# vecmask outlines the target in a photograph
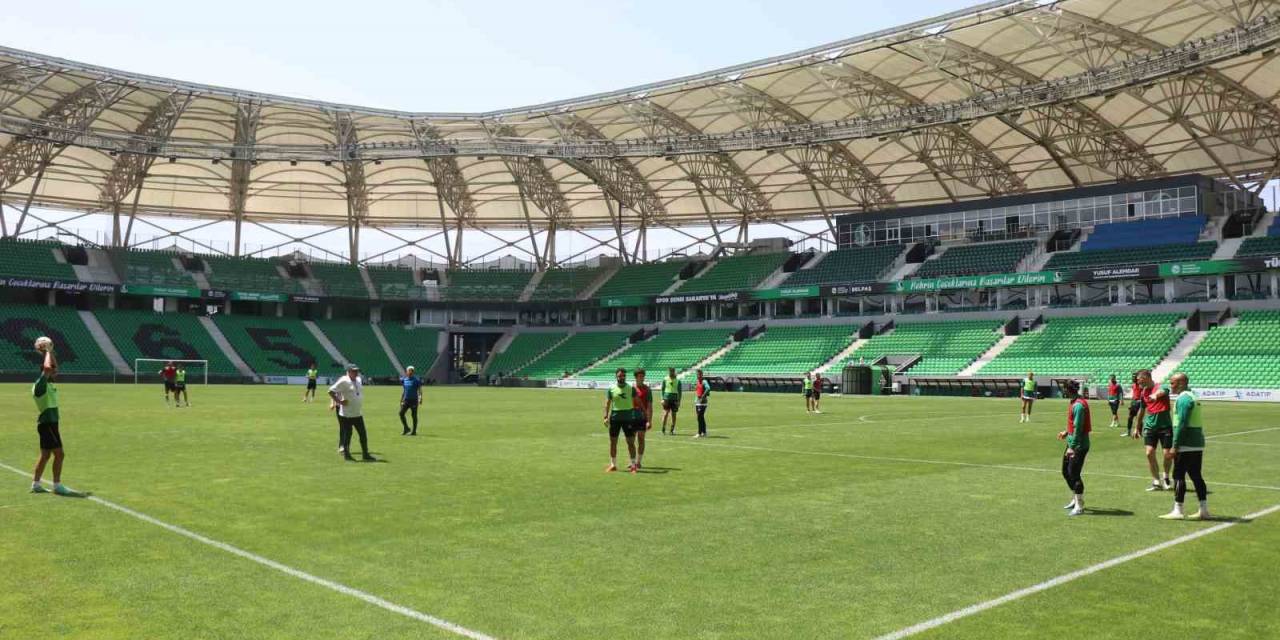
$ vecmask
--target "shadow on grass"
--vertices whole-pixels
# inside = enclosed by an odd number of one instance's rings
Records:
[[[1120,509],[1102,509],[1085,507],[1085,515],[1098,516],[1133,516],[1136,514],[1132,511]]]
[[[675,472],[681,471],[681,468],[659,467],[655,467],[645,466],[638,470],[638,473],[643,474],[666,474],[674,471]]]

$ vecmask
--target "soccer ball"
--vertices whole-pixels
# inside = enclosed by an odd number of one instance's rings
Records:
[[[40,352],[47,352],[53,345],[53,341],[48,336],[43,336],[36,339],[35,344],[35,349]]]

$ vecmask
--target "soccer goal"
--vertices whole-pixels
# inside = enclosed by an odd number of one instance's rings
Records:
[[[134,370],[135,384],[142,382],[158,382],[163,380],[159,372],[169,363],[182,364],[187,371],[189,383],[198,380],[202,375],[204,384],[208,385],[209,375],[208,360],[135,358],[134,363]]]

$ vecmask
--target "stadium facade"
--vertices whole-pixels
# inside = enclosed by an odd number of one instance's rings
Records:
[[[476,372],[486,378],[590,386],[608,365],[704,367],[733,384],[785,388],[802,373],[841,371],[845,364],[877,365],[903,389],[998,386],[1020,367],[1089,380],[1147,365],[1192,370],[1219,394],[1271,398],[1280,386],[1280,355],[1272,339],[1280,297],[1280,227],[1259,196],[1280,169],[1280,2],[1070,0],[1062,2],[993,2],[928,21],[774,58],[616,92],[488,113],[410,113],[309,101],[150,77],[0,47],[0,244],[2,372],[26,371],[33,335],[59,335],[77,351],[62,356],[70,374],[131,377],[134,358],[200,356],[220,380],[288,381],[313,362],[373,361],[383,377],[412,361],[441,381]],[[245,238],[292,222],[345,234],[347,251],[325,261],[244,251]],[[234,226],[230,251],[148,251],[133,235],[139,225],[165,230],[169,216]],[[112,217],[108,241],[35,242],[33,230],[66,227],[39,217],[45,208]],[[373,231],[397,238],[427,263],[408,268],[361,256],[361,234]],[[820,250],[793,251],[792,238],[766,237],[798,221],[821,221]],[[691,242],[660,256],[649,250],[647,236],[655,228],[679,232]],[[1080,361],[1057,356],[1054,336],[1081,337],[1097,356]],[[494,251],[469,255],[466,238],[519,232]],[[1097,327],[1146,327],[1155,341],[1099,337]],[[556,247],[563,234],[580,235],[588,248],[568,255]],[[312,249],[315,232],[288,236],[287,246]],[[508,269],[481,268],[505,250]]]

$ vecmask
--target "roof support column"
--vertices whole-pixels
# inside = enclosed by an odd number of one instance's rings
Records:
[[[692,180],[712,231],[718,245],[723,244],[719,231],[704,193],[700,180],[694,177]]]
[[[628,254],[622,229],[621,217],[622,203],[617,201],[617,208],[615,211],[613,199],[606,197],[604,202],[610,217],[615,234],[620,258],[622,259],[624,264],[633,262]]]
[[[445,213],[443,197],[437,185],[437,191],[436,195],[444,241],[445,249],[447,257],[448,266],[452,267],[456,266],[457,262],[453,252],[453,248],[449,234],[449,227]]]
[[[34,196],[40,185],[46,168],[48,163],[42,162],[40,167],[37,173],[31,190],[28,196],[14,229],[14,236],[20,235],[24,223],[26,219],[33,201]]]
[[[838,246],[837,231],[834,221],[821,197],[820,193],[816,186],[815,181],[810,177],[807,181],[817,204],[832,237],[832,243]]]
[[[527,199],[525,198],[523,188],[518,188],[520,195],[521,208],[526,221],[528,233],[528,239],[532,248],[531,254],[537,263],[537,268],[541,270],[545,269],[545,264],[539,250],[536,239],[536,233],[529,213]]]
[[[0,193],[0,238],[7,237],[8,235],[7,220],[4,211],[3,193]]]

